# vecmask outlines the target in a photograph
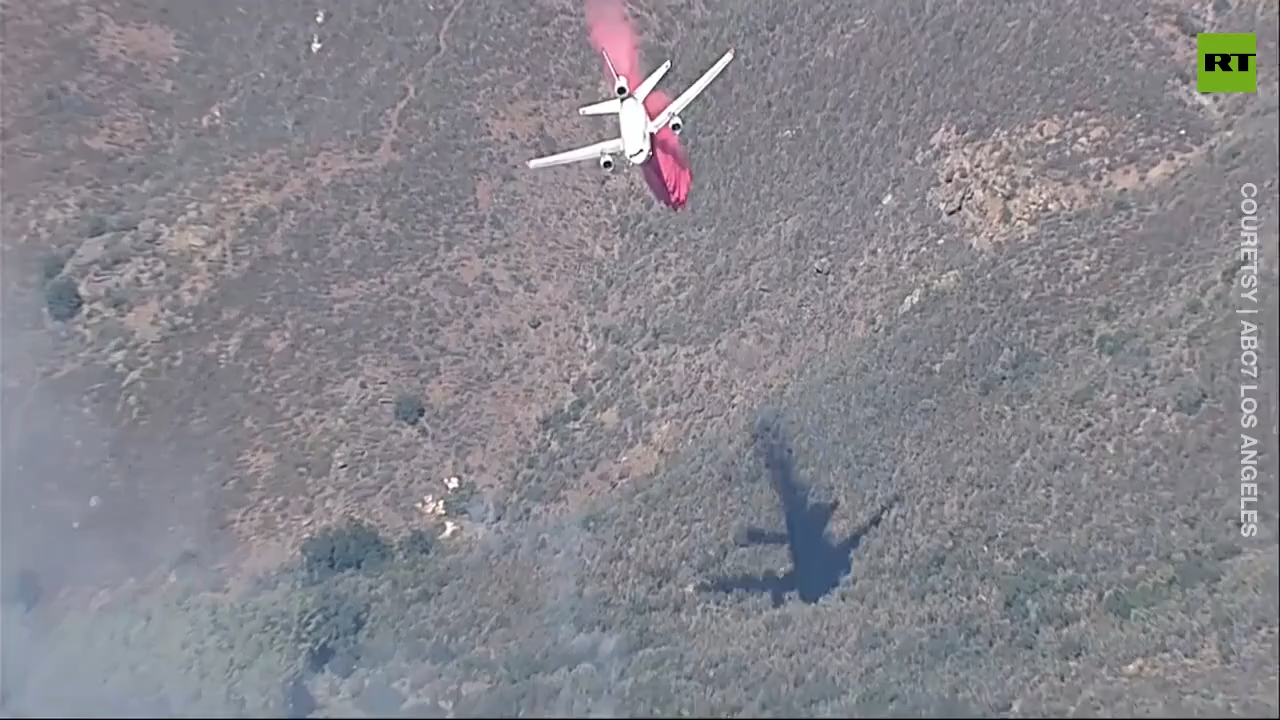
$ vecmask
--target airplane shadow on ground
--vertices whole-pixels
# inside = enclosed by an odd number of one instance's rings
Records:
[[[865,535],[878,526],[888,511],[899,499],[895,496],[882,506],[868,521],[837,543],[828,538],[827,527],[837,506],[836,502],[812,502],[808,490],[796,477],[793,451],[782,430],[773,421],[765,420],[759,423],[753,435],[754,445],[761,454],[773,488],[781,502],[786,532],[749,528],[738,535],[737,545],[787,545],[793,567],[783,574],[768,571],[758,576],[744,575],[714,579],[705,584],[704,590],[725,593],[743,591],[770,594],[774,608],[781,606],[789,593],[795,592],[802,602],[813,604],[835,589],[852,570],[852,555]]]

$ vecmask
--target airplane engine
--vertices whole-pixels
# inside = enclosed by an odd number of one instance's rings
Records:
[[[626,98],[630,93],[629,87],[625,78],[618,77],[616,81],[615,88],[615,93],[618,98]]]
[[[607,154],[600,155],[599,166],[603,171],[608,172],[612,170],[614,166],[614,161],[612,157]]]
[[[683,120],[678,116],[673,116],[669,123],[669,126],[673,133],[679,135],[683,128]]]

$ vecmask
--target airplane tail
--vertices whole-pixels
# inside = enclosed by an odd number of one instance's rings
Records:
[[[634,92],[635,97],[642,102],[656,87],[670,68],[672,63],[668,60],[645,79]]]
[[[607,51],[601,51],[607,67],[613,80],[617,82],[620,78],[608,54]]]
[[[618,99],[611,99],[579,108],[579,114],[585,116],[611,115],[615,115],[621,112],[622,101]]]
[[[614,91],[617,98],[622,99],[630,95],[630,88],[626,77],[619,75],[612,61],[609,57],[608,53],[602,50],[602,54],[604,58],[606,65],[613,79],[614,85]]]
[[[637,99],[643,102],[656,87],[671,66],[671,61],[667,61],[650,75],[632,93],[626,86],[626,79],[614,74],[615,81],[618,85],[617,90],[618,97],[579,108],[579,115],[612,115],[620,113],[622,100],[630,92]],[[610,72],[614,71],[612,64],[609,64]],[[604,56],[607,62],[609,57],[605,52]]]

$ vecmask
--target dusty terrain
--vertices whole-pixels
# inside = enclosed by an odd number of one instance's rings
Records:
[[[1263,63],[1258,96],[1204,98],[1193,92],[1195,31],[1257,30],[1260,57],[1276,57],[1274,2],[1017,3],[639,3],[651,63],[673,59],[667,86],[682,87],[731,44],[739,59],[685,117],[696,185],[685,213],[660,211],[636,175],[603,176],[594,165],[528,174],[523,158],[600,139],[606,127],[572,114],[602,92],[575,2],[357,2],[344,4],[8,1],[3,9],[3,559],[5,713],[402,716],[583,714],[901,715],[1277,713],[1276,384],[1267,386],[1261,534],[1243,539],[1238,528],[1238,265],[1233,256],[1241,184],[1257,183],[1263,224],[1262,297],[1276,298],[1277,89],[1274,63]],[[785,569],[784,550],[734,546],[743,526],[781,522],[750,429],[767,415],[788,439],[799,479],[838,504],[829,532],[843,537],[892,495],[902,498],[854,551],[852,575],[815,604],[701,590],[709,576]]]

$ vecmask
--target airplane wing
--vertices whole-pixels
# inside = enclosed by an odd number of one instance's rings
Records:
[[[620,137],[580,148],[563,152],[553,155],[527,161],[527,168],[536,169],[596,159],[605,154],[617,153],[623,151],[623,143]]]
[[[649,123],[649,132],[655,133],[669,123],[671,119],[682,111],[707,88],[714,79],[724,70],[734,57],[734,50],[732,48],[723,56],[705,73],[656,117]]]

